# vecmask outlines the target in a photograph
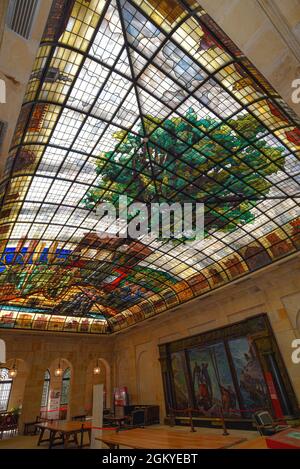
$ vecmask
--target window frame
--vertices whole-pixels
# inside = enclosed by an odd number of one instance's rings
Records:
[[[48,407],[49,400],[50,388],[51,374],[49,370],[50,369],[47,369],[44,376],[43,388],[42,393],[41,406],[41,410],[47,409]],[[45,384],[47,384],[47,388],[46,395],[45,403],[43,402],[44,394]],[[46,375],[48,376],[46,379]]]
[[[9,374],[9,368],[5,367],[1,367],[0,370],[7,370],[8,378],[3,380],[1,378],[0,381],[0,413],[4,413],[8,411],[8,408],[10,400],[12,390],[13,382],[13,378],[10,378],[8,372]],[[2,398],[2,392],[5,391],[5,385],[9,385],[8,384],[10,385],[7,399],[6,404],[6,408],[1,410]],[[4,399],[3,402],[5,402]]]
[[[60,405],[63,406],[68,406],[69,402],[70,385],[71,377],[71,371],[70,367],[69,367],[65,369],[63,373],[61,385],[61,398]],[[65,400],[63,400],[64,393],[63,392],[64,388],[64,384],[68,386],[66,396],[67,394],[67,399]],[[68,376],[65,375],[68,373]]]

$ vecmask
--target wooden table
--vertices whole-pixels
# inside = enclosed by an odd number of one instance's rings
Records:
[[[230,449],[268,449],[267,443],[266,442],[266,438],[262,436],[259,437],[250,439],[237,445]]]
[[[59,444],[63,444],[65,449],[71,441],[75,443],[79,448],[83,447],[83,435],[86,431],[89,436],[89,441],[91,444],[91,422],[67,421],[55,421],[53,422],[43,422],[35,424],[38,429],[40,429],[40,434],[39,439],[37,444],[39,445],[44,442],[49,442],[49,450],[53,446]],[[49,436],[44,439],[44,435],[48,430]],[[78,440],[78,434],[80,434],[80,443]],[[73,440],[69,439],[73,436]]]
[[[214,449],[227,448],[246,440],[243,438],[239,438],[231,436],[213,435],[209,435],[195,432],[195,433],[180,431],[175,431],[163,429],[152,429],[141,428],[137,429],[125,430],[117,432],[108,432],[104,431],[102,435],[95,438],[103,442],[111,449],[117,449],[121,446],[138,449]]]

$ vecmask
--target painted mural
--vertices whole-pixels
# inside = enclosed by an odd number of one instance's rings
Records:
[[[135,241],[128,245],[122,245],[123,249],[117,252],[112,250],[113,242],[121,244],[120,239],[110,240],[88,235],[77,246],[75,250],[57,249],[57,242],[55,250],[46,248],[45,243],[31,242],[28,247],[24,247],[26,240],[22,239],[17,248],[7,248],[0,259],[0,304],[10,304],[34,307],[43,303],[45,310],[56,314],[93,317],[109,317],[114,315],[128,304],[138,302],[148,291],[157,292],[165,283],[174,284],[177,280],[163,270],[159,271],[147,267],[137,266],[138,262],[151,253],[151,249],[139,242]],[[137,276],[141,277],[141,283],[135,283]],[[80,255],[84,249],[84,257]],[[114,308],[110,307],[114,303]]]
[[[171,363],[175,394],[176,402],[176,409],[186,409],[190,407],[189,402],[189,397],[187,385],[187,367],[184,352],[176,352],[171,355]]]
[[[242,397],[245,411],[249,410],[250,413],[256,410],[269,407],[269,401],[267,388],[262,370],[257,357],[253,343],[247,337],[240,337],[242,338],[233,339],[228,342],[239,385],[240,390]]]
[[[219,425],[225,417],[227,423],[231,422],[235,425],[242,421],[243,428],[253,429],[252,425],[254,412],[261,410],[268,410],[275,418],[279,418],[283,415],[298,415],[298,403],[269,321],[268,314],[264,313],[226,326],[159,345],[161,367],[162,371],[167,413],[170,417],[176,416],[176,421],[181,424],[186,424],[192,411],[195,425],[204,419],[207,424]],[[280,379],[276,370],[280,369]],[[178,412],[170,412],[170,408]]]
[[[240,416],[239,407],[226,352],[223,342],[209,346],[193,349],[189,351],[189,359],[192,377],[193,388],[197,409],[201,411],[198,415],[208,417],[220,417],[222,410],[225,417],[232,417]]]
[[[296,252],[300,247],[299,178],[299,119],[258,71],[196,1],[179,2],[175,0],[54,0],[28,84],[0,189],[0,326],[63,331],[105,333],[117,331],[189,300]],[[117,203],[122,194],[137,202],[205,202],[205,237],[203,241],[184,239],[178,243],[160,236],[120,239],[99,234],[116,232],[114,224],[107,225],[97,218],[97,207],[101,201]]]

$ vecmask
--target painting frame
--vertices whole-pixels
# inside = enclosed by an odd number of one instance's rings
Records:
[[[253,413],[259,408],[266,408],[275,417],[279,416],[277,408],[281,409],[281,415],[288,415],[299,416],[299,405],[269,319],[267,313],[261,313],[238,322],[171,342],[159,345],[159,350],[165,398],[167,421],[177,406],[171,357],[176,353],[183,353],[186,358],[186,366],[188,370],[186,374],[187,380],[186,386],[189,393],[188,401],[193,404],[192,407],[197,411],[197,403],[193,387],[192,370],[189,358],[191,350],[203,350],[214,346],[219,343],[224,343],[229,368],[232,375],[233,387],[236,394],[239,413],[236,417],[225,415],[226,423],[234,428],[253,428]],[[243,379],[237,374],[235,361],[238,359],[244,361],[240,366],[253,374],[250,377],[262,393],[259,398],[250,387],[245,384],[249,378],[244,372]],[[282,379],[282,389],[278,390],[277,383],[270,382],[270,372],[268,364],[268,359],[271,355],[276,363]],[[201,415],[195,419],[196,425],[215,426],[218,415]],[[239,340],[243,342],[240,358],[230,352],[230,342]],[[187,418],[181,408],[182,416],[177,416],[176,423],[187,425]],[[271,388],[275,386],[278,391],[277,400],[274,406],[274,395]],[[249,409],[245,403],[251,394],[253,401]],[[241,392],[241,381],[246,389]],[[282,404],[285,399],[288,404],[285,408]],[[248,349],[245,348],[248,343]]]

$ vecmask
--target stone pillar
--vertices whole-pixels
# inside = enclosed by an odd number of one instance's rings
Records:
[[[68,419],[71,419],[71,417],[77,415],[81,415],[85,413],[85,400],[86,378],[86,364],[84,360],[76,365],[76,361],[74,361],[74,366],[72,371],[71,382],[71,386],[69,398],[68,415]]]
[[[100,437],[102,436],[103,416],[103,384],[98,384],[93,386],[93,402],[92,421],[93,429],[91,435],[91,449],[98,449],[102,448],[102,442],[95,440],[96,436]]]
[[[42,394],[45,369],[38,365],[34,359],[31,365],[25,387],[23,399],[22,412],[20,416],[19,430],[22,435],[24,428],[24,423],[34,421],[36,417],[40,415],[40,409]]]

